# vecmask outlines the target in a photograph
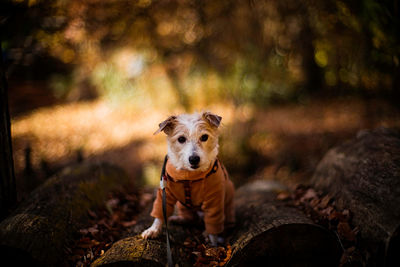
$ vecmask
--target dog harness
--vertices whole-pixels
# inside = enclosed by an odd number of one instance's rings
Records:
[[[202,180],[207,178],[211,175],[217,172],[219,167],[219,163],[218,159],[216,159],[211,169],[204,177],[194,180],[179,180],[175,179],[172,177],[164,170],[164,175],[166,180],[169,181],[176,183],[182,183],[184,188],[185,200],[185,204],[180,201],[179,202],[186,207],[190,209],[200,209],[201,205],[195,206],[193,205],[191,195],[191,187],[192,183],[201,181]],[[226,174],[224,170],[224,174],[226,177]]]

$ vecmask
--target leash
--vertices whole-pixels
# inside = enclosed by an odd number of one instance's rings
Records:
[[[169,237],[168,224],[166,212],[166,191],[167,179],[165,173],[166,165],[168,158],[166,154],[164,161],[161,174],[160,181],[160,186],[162,190],[162,203],[163,215],[166,228],[166,233],[167,251],[167,255],[168,267],[173,267],[173,263],[171,250]]]

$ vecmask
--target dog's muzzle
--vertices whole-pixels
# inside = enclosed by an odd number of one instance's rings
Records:
[[[191,168],[196,169],[200,166],[198,166],[200,162],[200,157],[196,155],[193,155],[189,157],[189,163],[191,164]]]

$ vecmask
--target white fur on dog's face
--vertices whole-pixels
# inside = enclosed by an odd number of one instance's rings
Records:
[[[172,116],[160,124],[160,128],[156,133],[163,131],[167,134],[168,148],[168,156],[170,161],[176,169],[195,171],[206,171],[215,160],[218,154],[218,129],[221,119],[222,118],[209,112],[204,112],[202,113],[184,114],[177,116]],[[199,163],[194,165],[190,163],[189,158],[197,156],[200,158]]]

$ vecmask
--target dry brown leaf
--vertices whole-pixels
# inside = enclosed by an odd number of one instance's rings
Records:
[[[282,200],[280,201],[290,199],[291,196],[289,192],[281,192],[277,195],[276,199],[278,200]]]
[[[331,212],[328,218],[328,219],[332,221],[333,220],[337,220],[341,221],[341,220],[343,217],[342,213],[341,213],[337,211],[332,211],[334,212]]]
[[[342,211],[342,215],[347,219],[350,219],[350,211],[347,209],[346,209]]]
[[[89,209],[87,211],[90,217],[93,218],[97,218],[97,214],[93,211]]]
[[[320,201],[320,199],[318,198],[314,198],[310,201],[310,205],[315,209],[316,209]]]
[[[197,257],[201,256],[201,252],[197,251],[194,251],[191,253]]]
[[[328,206],[328,207],[320,211],[323,216],[328,217],[329,217],[332,212],[333,212],[334,208],[332,206]]]
[[[344,238],[345,239],[349,241],[354,241],[355,239],[355,234],[348,223],[346,222],[344,222],[340,221],[337,227],[338,234]]]
[[[305,201],[310,199],[318,197],[317,196],[317,195],[314,189],[310,188],[306,191],[306,193],[301,197],[300,201]]]
[[[133,221],[123,221],[122,220],[121,225],[125,227],[130,227],[136,224],[138,222],[135,220],[131,220]]]
[[[89,233],[91,233],[93,235],[97,234],[99,231],[97,228],[97,225],[94,226],[87,229]]]
[[[327,195],[323,197],[320,202],[319,207],[321,209],[325,209],[328,205],[331,199],[329,196],[330,195]]]
[[[84,235],[88,234],[89,233],[88,229],[80,229],[79,232]]]

